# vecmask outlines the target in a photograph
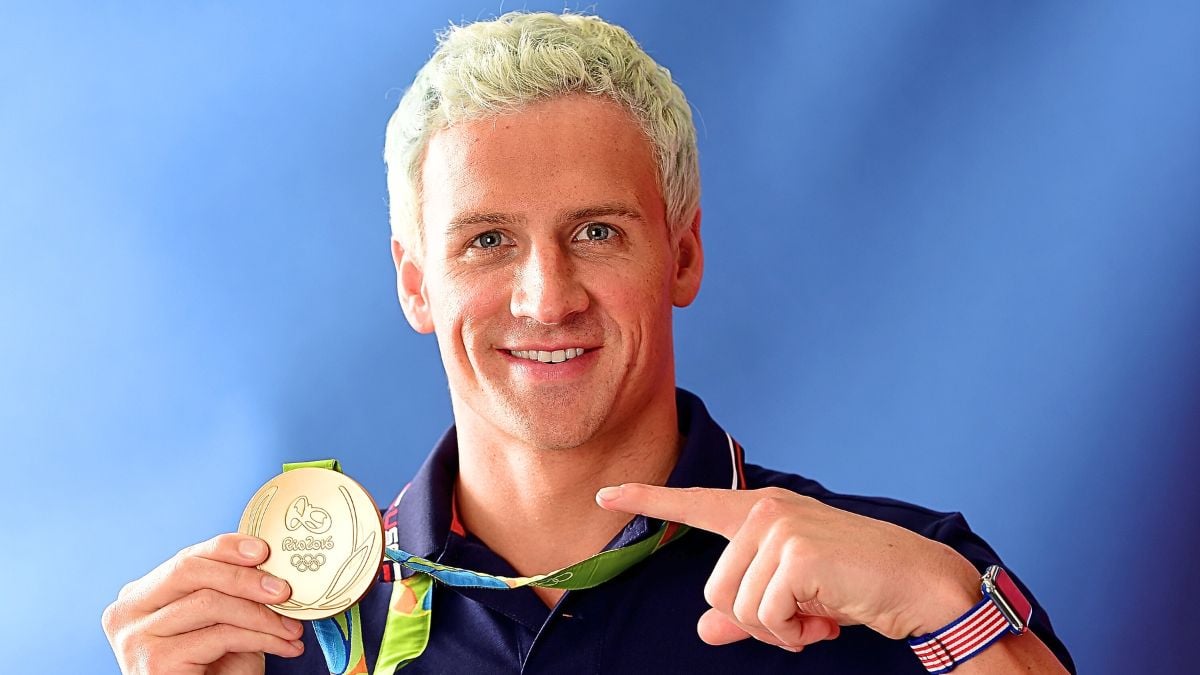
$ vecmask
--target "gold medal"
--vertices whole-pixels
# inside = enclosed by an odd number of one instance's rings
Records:
[[[270,549],[268,557],[258,568],[287,581],[293,590],[290,599],[278,605],[268,605],[277,613],[300,620],[327,618],[344,611],[364,596],[376,577],[383,555],[383,531],[380,513],[366,489],[340,472],[321,468],[297,468],[280,474],[263,485],[251,499],[242,516],[237,531],[265,540]]]

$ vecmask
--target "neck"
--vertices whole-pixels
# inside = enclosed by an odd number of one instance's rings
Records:
[[[485,424],[455,402],[460,471],[456,485],[459,515],[466,528],[509,562],[521,576],[554,571],[599,552],[631,520],[629,516],[598,508],[593,497],[601,487],[630,482],[664,484],[675,465],[681,445],[673,387],[669,388],[618,431],[602,435],[574,448],[548,450],[536,448]],[[557,595],[540,593],[549,604]]]

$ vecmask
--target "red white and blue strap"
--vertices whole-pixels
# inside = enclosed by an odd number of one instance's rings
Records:
[[[960,618],[940,630],[907,640],[909,644],[929,673],[946,673],[982,651],[1010,630],[1010,624],[990,597],[985,597]]]

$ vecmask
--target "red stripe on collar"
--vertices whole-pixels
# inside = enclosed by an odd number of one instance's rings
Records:
[[[457,503],[457,490],[452,490],[450,531],[455,534],[461,537],[466,537],[466,533],[465,528],[460,519],[458,514]]]

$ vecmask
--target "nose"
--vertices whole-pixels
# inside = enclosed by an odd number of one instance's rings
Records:
[[[511,300],[511,312],[515,317],[528,318],[546,325],[555,325],[563,322],[572,315],[587,310],[589,300],[585,289],[576,276],[576,270],[570,255],[556,243],[533,247],[517,269]]]

